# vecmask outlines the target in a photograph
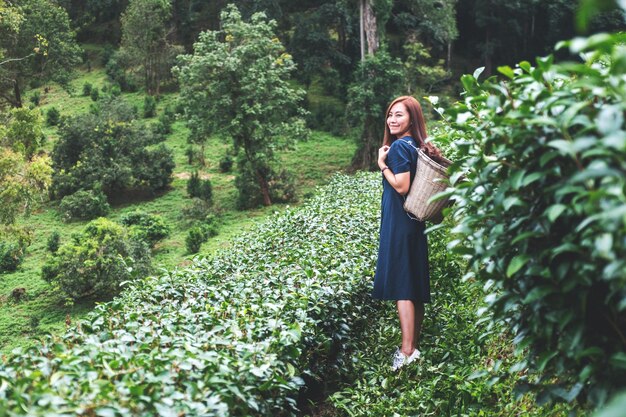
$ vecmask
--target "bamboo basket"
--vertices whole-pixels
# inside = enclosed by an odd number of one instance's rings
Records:
[[[453,163],[449,160],[442,157],[442,162],[438,163],[426,155],[421,149],[417,149],[418,155],[416,173],[409,191],[406,196],[404,204],[404,209],[419,221],[429,221],[435,223],[439,223],[443,220],[442,211],[449,203],[449,198],[443,198],[432,202],[428,202],[431,197],[443,191],[447,188],[449,177],[447,173],[447,168]]]

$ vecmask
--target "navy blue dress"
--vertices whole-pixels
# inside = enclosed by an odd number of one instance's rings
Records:
[[[381,208],[380,240],[377,265],[372,295],[374,299],[389,300],[411,300],[419,302],[430,302],[430,284],[428,260],[427,238],[424,232],[425,227],[424,223],[411,219],[403,208],[404,197],[395,190],[383,176],[383,190]],[[410,171],[411,183],[414,179],[417,162],[417,150],[404,141],[410,141],[414,146],[418,144],[409,136],[393,141],[387,155],[386,164],[394,174],[398,174]]]

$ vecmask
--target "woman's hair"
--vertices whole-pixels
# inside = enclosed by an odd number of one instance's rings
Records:
[[[407,109],[410,119],[410,134],[413,139],[417,141],[420,148],[430,157],[436,159],[442,156],[441,151],[430,142],[426,142],[427,135],[426,131],[426,127],[421,106],[417,100],[411,96],[402,96],[393,100],[387,109],[385,116],[385,130],[383,142],[383,145],[391,145],[391,143],[397,139],[396,135],[392,135],[386,121],[390,111],[393,106],[398,103],[403,103]]]

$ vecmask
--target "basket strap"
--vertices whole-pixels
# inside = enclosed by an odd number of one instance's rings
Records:
[[[419,148],[418,148],[414,145],[413,144],[411,141],[406,141],[408,140],[399,139],[402,141],[408,144],[412,147],[417,151],[419,151]]]
[[[400,139],[402,141],[408,144],[415,149],[418,153],[419,155],[419,148],[416,147],[411,141]],[[409,212],[407,211],[405,211],[405,212],[410,219],[417,221],[419,221],[419,219],[417,218]],[[403,196],[403,198],[406,202],[406,196]]]

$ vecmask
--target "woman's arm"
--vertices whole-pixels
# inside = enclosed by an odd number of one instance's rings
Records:
[[[378,165],[382,172],[385,178],[389,183],[399,194],[404,195],[408,193],[410,185],[410,172],[406,172],[395,174],[389,168],[386,164],[386,160],[390,147],[386,145],[379,149]]]

